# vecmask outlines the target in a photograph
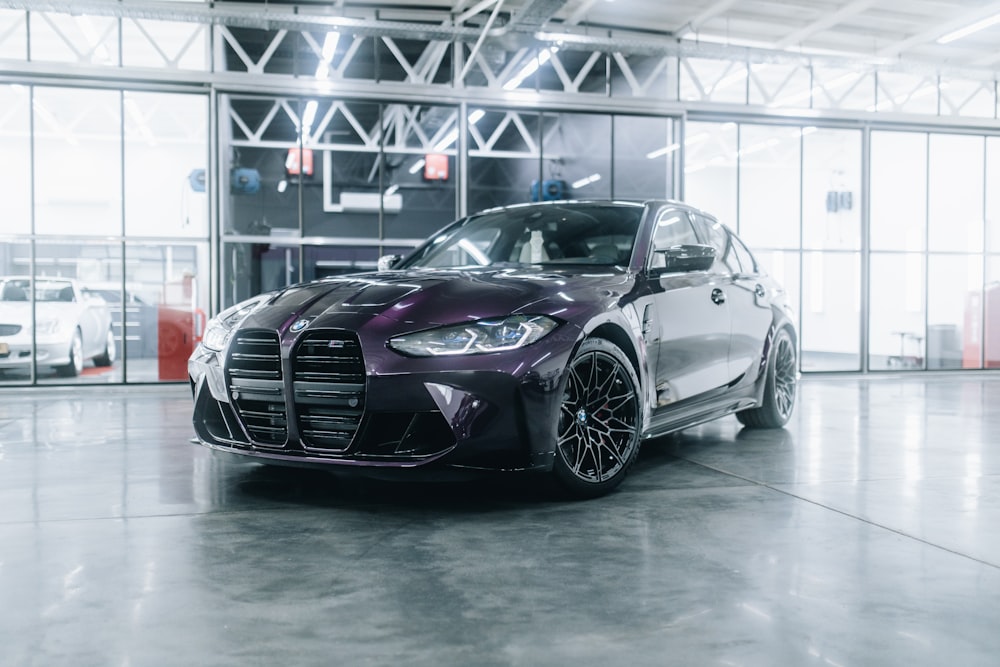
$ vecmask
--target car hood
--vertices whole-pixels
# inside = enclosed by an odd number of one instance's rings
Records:
[[[518,313],[551,315],[571,321],[596,309],[602,310],[622,297],[630,282],[628,275],[620,270],[603,268],[585,273],[568,270],[545,271],[520,269],[429,270],[370,273],[338,277],[292,286],[274,294],[268,303],[254,312],[247,324],[281,329],[297,319],[305,319],[322,326],[324,319],[349,313],[387,318],[410,328],[441,325]]]

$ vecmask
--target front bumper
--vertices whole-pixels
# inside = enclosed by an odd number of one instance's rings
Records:
[[[385,469],[389,468],[517,470],[549,470],[553,463],[556,420],[562,393],[562,374],[572,350],[574,332],[536,343],[528,356],[496,354],[446,359],[406,359],[384,348],[359,342],[365,358],[363,378],[355,383],[319,381],[302,369],[304,357],[315,360],[301,345],[281,345],[280,376],[264,380],[242,377],[233,370],[233,347],[224,354],[199,348],[188,362],[195,404],[194,425],[199,441],[206,446],[277,463],[323,467]]]
[[[30,366],[33,362],[31,335],[29,331],[29,335],[19,334],[12,336],[0,336],[0,368],[21,368]],[[35,344],[34,361],[40,366],[58,366],[70,363],[69,355],[71,340],[38,339]]]

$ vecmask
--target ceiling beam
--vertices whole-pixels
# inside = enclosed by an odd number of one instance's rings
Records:
[[[912,47],[932,42],[943,35],[966,26],[984,18],[1000,13],[1000,2],[996,1],[970,12],[961,15],[954,19],[939,24],[933,28],[911,36],[905,39],[882,48],[876,54],[881,57],[896,57]]]
[[[875,0],[855,0],[835,11],[787,35],[775,43],[775,48],[781,49],[796,45],[815,34],[840,23],[845,19],[856,15],[864,11],[874,4]]]
[[[689,20],[673,33],[681,38],[686,32],[697,32],[705,22],[725,12],[735,5],[738,0],[719,0]]]

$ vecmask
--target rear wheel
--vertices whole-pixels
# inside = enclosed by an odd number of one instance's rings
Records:
[[[106,337],[106,344],[103,352],[94,358],[95,366],[102,367],[111,367],[116,358],[117,349],[113,331],[109,328]]]
[[[596,497],[608,493],[623,481],[638,452],[641,426],[641,406],[638,378],[628,358],[616,345],[604,339],[592,338],[584,341],[567,369],[568,376],[557,424],[557,440],[553,474],[563,488],[575,496],[582,498]]]
[[[56,367],[57,374],[64,377],[76,377],[83,371],[83,352],[82,337],[78,328],[74,333],[69,352],[70,358],[68,363],[62,366]]]
[[[798,380],[797,357],[794,343],[787,329],[782,328],[777,331],[771,347],[771,353],[767,369],[763,402],[759,407],[738,412],[736,416],[740,422],[746,426],[756,428],[782,428],[788,421],[794,407]]]

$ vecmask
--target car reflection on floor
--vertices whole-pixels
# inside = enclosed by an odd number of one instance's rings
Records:
[[[158,360],[154,358],[139,358],[126,361],[119,360],[109,367],[98,367],[88,364],[76,378],[61,377],[50,368],[39,368],[35,379],[37,383],[52,384],[114,384],[123,382],[126,378],[131,383],[160,382]],[[0,369],[0,386],[19,384],[32,384],[30,369],[24,369]]]

